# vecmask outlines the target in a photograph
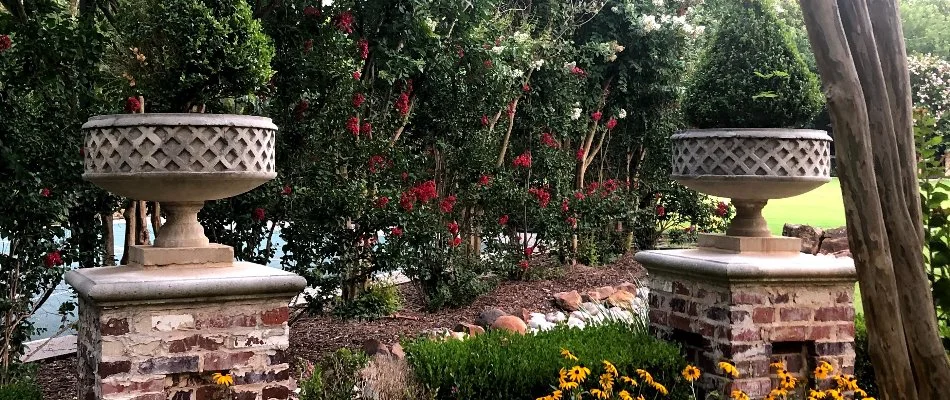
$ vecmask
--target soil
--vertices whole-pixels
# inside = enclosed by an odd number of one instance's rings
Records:
[[[303,316],[291,324],[289,354],[293,359],[298,358],[316,361],[341,348],[360,348],[365,340],[374,339],[387,344],[397,343],[400,339],[414,337],[427,330],[439,328],[452,328],[459,322],[472,323],[482,309],[496,307],[509,313],[520,316],[523,310],[546,313],[556,310],[552,295],[558,292],[575,290],[582,291],[608,285],[616,285],[625,281],[634,282],[646,275],[645,270],[634,261],[631,253],[604,267],[589,267],[581,265],[568,267],[557,277],[543,280],[502,282],[492,291],[478,298],[474,303],[461,308],[440,310],[436,312],[425,312],[421,295],[416,286],[410,283],[399,285],[398,289],[402,298],[402,309],[392,316],[372,321],[344,320],[328,316]],[[37,380],[44,393],[44,399],[55,400],[67,400],[76,398],[76,358],[72,356],[40,361]]]

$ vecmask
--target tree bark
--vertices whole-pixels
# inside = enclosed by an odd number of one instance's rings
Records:
[[[123,212],[123,216],[126,222],[126,228],[123,249],[123,255],[120,261],[120,265],[127,265],[128,263],[129,252],[130,246],[135,244],[137,228],[136,227],[136,214],[135,210],[137,202],[131,200],[126,203],[125,209]]]
[[[147,213],[146,201],[138,201],[137,204],[135,217],[137,221],[137,229],[138,227],[135,245],[151,245],[150,234],[148,228],[149,219]]]
[[[115,264],[114,244],[113,215],[110,209],[107,211],[103,211],[100,215],[101,224],[103,232],[103,237],[102,241],[104,253],[103,254],[103,266],[114,266]]]

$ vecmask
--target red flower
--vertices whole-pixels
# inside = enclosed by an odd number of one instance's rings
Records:
[[[489,69],[493,68],[493,62],[489,59],[490,60],[485,60],[483,63],[485,67]]]
[[[662,217],[664,217],[666,214],[665,207],[662,205],[657,205],[656,208],[656,212],[657,216]]]
[[[569,202],[567,198],[563,199],[561,207],[561,211],[564,213],[568,212],[570,208],[569,207]]]
[[[602,112],[598,111],[597,111],[591,114],[591,116],[592,120],[596,122],[601,120],[602,118]]]
[[[507,215],[503,215],[499,218],[498,222],[500,225],[505,226],[509,221],[509,216]]]
[[[408,179],[408,172],[405,171],[401,173],[401,177],[403,181],[407,181]]]
[[[45,198],[47,198],[51,196],[51,192],[50,189],[46,188],[42,188],[40,192],[40,195]]]
[[[381,197],[380,197],[376,200],[375,205],[378,208],[385,208],[388,204],[390,200],[387,196],[383,196]]]
[[[361,133],[367,135],[371,134],[372,130],[372,125],[368,122],[364,122],[361,127],[360,130]]]
[[[580,77],[585,77],[587,74],[584,70],[579,67],[575,66],[571,69],[570,73],[573,75]]]
[[[0,35],[0,52],[4,52],[12,47],[12,41],[9,35],[3,34],[5,35]]]
[[[462,244],[462,238],[457,236],[455,237],[449,241],[449,243],[451,247],[457,247]]]
[[[416,197],[411,190],[405,192],[401,194],[400,201],[400,206],[406,211],[410,212],[413,210],[415,201],[416,201]]]
[[[568,217],[566,220],[566,222],[573,228],[571,229],[576,229],[577,227],[577,218],[573,217]]]
[[[380,155],[372,155],[368,163],[369,169],[371,173],[377,173],[380,168],[385,166],[386,162],[385,158]]]
[[[579,200],[583,200],[586,197],[584,193],[580,191],[578,191],[574,193],[574,195],[575,199]]]
[[[408,93],[404,92],[400,94],[400,97],[396,101],[394,105],[395,109],[399,112],[399,114],[403,117],[407,116],[410,110],[410,98]]]
[[[546,208],[550,201],[550,194],[545,187],[540,188],[533,188],[529,189],[529,193],[535,196],[539,203],[542,208]]]
[[[404,232],[401,228],[397,226],[398,227],[393,227],[390,232],[391,235],[394,236],[398,237],[402,236]]]
[[[453,221],[454,222],[447,223],[447,228],[451,234],[456,235],[458,234],[459,230],[459,225],[457,222]]]
[[[530,168],[532,163],[531,153],[527,151],[526,152],[516,157],[513,161],[513,165],[517,167]]]
[[[365,39],[360,39],[357,44],[358,49],[360,57],[363,61],[368,59],[369,52],[369,48],[368,41]]]
[[[526,83],[522,85],[522,91],[525,92],[530,92],[531,90],[531,89],[530,85]]]
[[[438,197],[438,196],[434,180],[429,180],[410,189],[402,194],[402,197],[400,201],[401,205],[408,211],[411,211],[416,200],[426,203]],[[449,196],[452,197],[454,203],[454,196]]]
[[[457,200],[456,195],[451,195],[446,197],[441,201],[440,206],[440,210],[445,213],[451,213]]]
[[[360,128],[359,121],[358,117],[353,116],[348,119],[346,125],[346,129],[354,136],[359,136],[360,132]]]
[[[587,195],[591,195],[596,192],[599,188],[601,183],[597,182],[592,182],[588,184],[586,191],[587,191]]]
[[[542,133],[541,138],[541,143],[550,148],[556,149],[560,147],[560,145],[554,138],[550,133],[544,132],[546,133]]]
[[[508,104],[506,112],[509,118],[513,118],[515,113],[516,101],[512,101]]]
[[[133,96],[126,99],[125,110],[128,113],[140,113],[142,106],[141,102],[138,97]]]
[[[257,208],[253,210],[252,214],[252,218],[256,221],[260,222],[265,220],[266,216],[265,211],[263,208]]]
[[[519,263],[519,267],[524,270],[530,269],[529,268],[530,266],[528,261],[527,260],[523,260]]]
[[[479,179],[479,185],[483,186],[487,186],[490,184],[491,176],[483,174]]]
[[[529,247],[531,246],[524,248],[524,253],[527,258],[529,258],[532,256],[534,249],[534,247]]]
[[[311,52],[313,47],[314,42],[313,39],[309,39],[304,42],[304,51],[307,53]]]
[[[361,72],[357,70],[353,72],[352,76],[354,80],[360,80],[361,78]]]
[[[618,122],[615,118],[611,117],[608,121],[606,125],[606,126],[608,130],[611,130],[615,128]]]
[[[44,265],[48,268],[52,268],[58,266],[63,265],[64,263],[61,256],[60,251],[56,250],[51,252],[47,254],[43,257],[43,261]]]
[[[282,195],[287,196],[291,195],[292,193],[292,187],[288,185],[287,185],[285,186],[284,186],[281,192]]]
[[[489,118],[487,115],[483,115],[481,118],[481,122],[482,126],[488,126],[489,124]]]
[[[365,96],[361,93],[358,92],[353,95],[352,102],[354,108],[359,108],[365,101]]]
[[[724,217],[728,214],[729,208],[729,206],[724,202],[719,202],[719,203],[716,210],[716,214],[720,217]]]
[[[341,14],[335,18],[335,26],[342,32],[348,34],[352,33],[353,29],[352,25],[354,21],[354,17],[351,11],[346,11]]]
[[[320,9],[311,5],[310,6],[306,6],[304,10],[304,15],[308,17],[318,17],[322,14],[321,13]]]
[[[619,183],[614,179],[609,179],[603,183],[603,190],[607,193],[611,193],[619,188]]]
[[[579,148],[576,153],[576,157],[578,160],[583,161],[585,157],[586,153],[584,149],[585,148]]]

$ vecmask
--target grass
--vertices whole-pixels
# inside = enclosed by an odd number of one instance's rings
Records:
[[[845,225],[845,215],[839,178],[833,178],[832,181],[812,191],[799,196],[784,199],[770,200],[762,212],[767,221],[770,231],[776,235],[781,235],[784,223],[799,224],[805,224],[822,228],[837,228]]]

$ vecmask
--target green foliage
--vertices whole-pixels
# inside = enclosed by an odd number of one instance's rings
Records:
[[[855,321],[855,352],[856,356],[855,363],[855,376],[869,396],[877,398],[879,395],[874,369],[870,355],[868,332],[863,314],[857,314]]]
[[[549,393],[557,384],[558,371],[569,363],[560,356],[561,349],[569,349],[592,369],[598,369],[602,360],[610,360],[623,375],[636,376],[634,370],[638,368],[649,370],[658,382],[666,384],[672,399],[687,399],[688,387],[681,384],[679,373],[686,364],[677,347],[650,336],[642,328],[618,323],[613,323],[580,329],[561,328],[532,335],[524,336],[495,331],[463,341],[436,341],[424,339],[409,343],[406,347],[409,361],[421,383],[438,391],[438,399],[534,399]]]
[[[795,128],[806,125],[821,109],[822,99],[817,78],[807,67],[792,40],[789,29],[775,14],[774,4],[769,0],[744,0],[733,5],[724,16],[687,89],[682,105],[688,123],[697,128]]]
[[[343,318],[351,319],[370,320],[390,315],[398,311],[401,306],[401,301],[397,286],[391,284],[381,283],[373,283],[369,289],[359,294],[356,299],[348,302],[341,302],[338,306],[333,309],[334,314]]]
[[[0,400],[42,400],[42,392],[35,382],[29,381],[19,381],[0,386]]]
[[[134,82],[131,94],[144,94],[148,112],[180,112],[222,98],[238,97],[254,93],[268,81],[273,73],[270,66],[274,51],[270,38],[262,32],[260,22],[254,18],[247,1],[242,0],[125,0],[119,4],[120,13],[115,25],[118,36],[113,68],[117,78]]]
[[[299,400],[350,400],[358,398],[359,383],[361,382],[360,371],[366,366],[369,361],[365,354],[342,348],[330,355],[318,365],[308,361],[301,361],[299,365],[299,376],[298,385],[300,389]]]
[[[900,4],[900,11],[907,52],[918,54],[931,54],[946,59],[950,59],[950,5],[944,0],[902,0]]]

